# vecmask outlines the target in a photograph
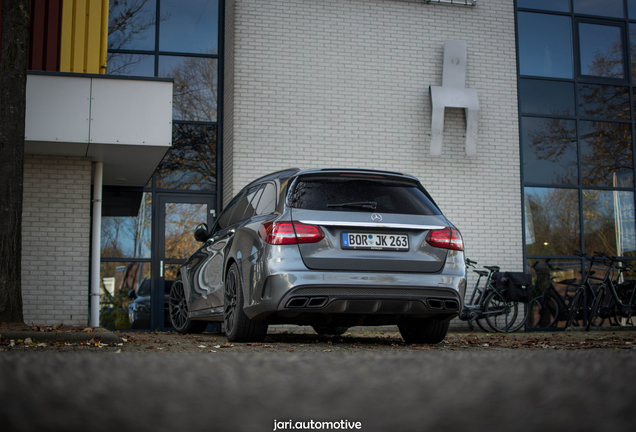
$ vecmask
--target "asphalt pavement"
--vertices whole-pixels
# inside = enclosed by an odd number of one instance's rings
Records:
[[[408,431],[622,431],[636,427],[636,350],[591,349],[569,351],[535,350],[383,352],[259,353],[222,355],[186,353],[81,353],[7,352],[0,354],[0,431],[246,431],[317,430]]]

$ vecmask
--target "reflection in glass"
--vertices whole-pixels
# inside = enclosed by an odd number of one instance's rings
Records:
[[[157,168],[156,173],[156,184],[157,188],[172,189],[206,190],[214,191],[216,187],[216,161],[217,127],[209,125],[194,125],[174,124],[173,129],[173,145]]]
[[[218,70],[218,60],[211,58],[181,57],[160,56],[159,61],[159,76],[174,78],[173,103],[173,116],[174,120],[205,121],[212,122],[217,121]]]
[[[576,128],[576,121],[550,118],[522,117],[522,139],[524,180],[528,183],[551,184],[578,184]]]
[[[628,12],[628,16],[630,20],[635,19],[636,19],[636,0],[627,0]]]
[[[161,8],[162,20],[160,27],[159,50],[166,52],[182,52],[206,54],[216,54],[218,49],[218,0],[192,1],[172,0],[161,0]]]
[[[530,270],[536,295],[545,292],[550,289],[554,289],[563,298],[569,301],[582,281],[582,276],[581,271],[582,265],[580,260],[550,259],[527,259],[527,265]],[[538,310],[534,309],[530,311],[529,323],[531,323],[532,327],[545,328],[551,324],[555,327],[565,327],[565,321],[555,321],[557,311],[550,313],[543,312],[540,315]]]
[[[613,119],[625,119],[627,120],[631,118],[629,94],[629,88],[604,85],[583,84],[579,84],[579,106],[581,109],[578,115],[590,117]]]
[[[519,102],[522,113],[531,114],[545,114],[565,116],[575,116],[574,82],[566,82],[526,79],[521,79],[519,86]]]
[[[626,123],[579,121],[579,136],[581,148],[581,159],[582,181],[583,185],[613,186],[617,175],[625,185],[633,186],[633,165],[632,158],[631,125]]]
[[[573,72],[571,26],[569,17],[563,16],[523,12],[518,12],[519,54],[520,74],[525,75],[564,78],[573,78]]]
[[[623,0],[574,0],[573,3],[575,13],[620,18],[624,18]]]
[[[144,192],[139,210],[137,216],[132,217],[128,216],[102,216],[101,239],[101,258],[150,258],[151,235],[152,202],[151,193]]]
[[[196,226],[202,223],[207,223],[207,204],[173,203],[165,203],[165,226],[164,237],[165,259],[186,259],[200,247],[200,243],[195,240],[193,233]]]
[[[147,50],[155,50],[155,43],[156,0],[124,0],[114,1],[109,1],[108,49]]]
[[[581,270],[581,260],[547,259],[528,259],[527,263],[533,278],[533,282],[535,287],[538,291],[545,292],[551,284],[561,295],[570,294],[576,289],[582,279]]]
[[[127,329],[132,327],[129,318],[129,312],[134,308],[134,319],[133,328],[150,328],[150,294],[151,266],[150,262],[124,262],[101,262],[100,267],[100,327],[112,329]],[[137,298],[134,303],[128,295],[132,289]],[[140,325],[143,320],[145,325]]]
[[[174,281],[178,275],[178,270],[181,266],[181,264],[165,264],[164,267],[164,277],[165,279],[170,281]],[[165,293],[169,295],[169,290],[167,289]],[[165,323],[168,324],[170,323]]]
[[[531,255],[573,255],[580,247],[579,204],[578,191],[573,189],[538,188],[525,187],[525,194],[526,199],[525,212],[526,226],[533,229],[527,229],[526,236],[526,254]]]
[[[625,191],[615,191],[583,190],[583,218],[585,251],[588,255],[597,251],[606,253],[611,256],[636,256],[636,237],[634,221],[634,193]]]
[[[614,78],[624,78],[623,53],[623,44],[621,34],[621,28],[617,26],[613,26],[584,23],[579,23],[580,66],[582,75],[596,76]]]
[[[142,76],[149,77],[154,77],[154,56],[148,55],[143,55],[119,53],[113,53],[108,53],[107,66],[107,74],[112,75]]]
[[[569,0],[517,0],[517,5],[519,8],[523,8],[543,10],[551,11],[564,12],[570,12],[570,7]]]

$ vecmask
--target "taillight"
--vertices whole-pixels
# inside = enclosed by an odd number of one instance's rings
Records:
[[[276,245],[304,243],[315,243],[320,241],[324,238],[324,234],[318,226],[304,224],[296,222],[291,222],[286,221],[282,222],[266,222],[259,231],[259,235],[263,240],[269,244]]]
[[[463,251],[464,247],[463,242],[461,235],[458,230],[452,229],[445,229],[443,230],[437,230],[429,232],[426,238],[426,242],[432,246],[447,249]]]

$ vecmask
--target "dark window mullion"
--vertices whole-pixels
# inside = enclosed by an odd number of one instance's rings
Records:
[[[155,31],[155,49],[154,68],[155,66],[154,74],[155,78],[159,76],[159,59],[158,61],[159,55],[158,56],[159,48],[160,26],[160,6],[161,2],[160,0],[156,0],[156,15],[155,22],[156,20]]]

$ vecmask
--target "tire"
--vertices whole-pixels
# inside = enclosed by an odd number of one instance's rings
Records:
[[[407,343],[424,344],[437,344],[443,341],[448,331],[450,321],[440,321],[434,318],[429,318],[427,319],[407,319],[398,324],[398,327],[403,338]]]
[[[599,314],[600,307],[602,302],[605,295],[605,286],[600,286],[589,310],[588,317],[587,316],[588,321],[586,327],[586,331],[589,331],[594,321]]]
[[[263,321],[255,321],[248,318],[243,311],[244,304],[242,283],[239,274],[237,265],[233,263],[226,274],[224,292],[224,321],[226,337],[231,342],[262,342],[265,338],[267,334],[268,324]]]
[[[514,332],[520,329],[525,323],[527,317],[528,303],[511,302],[506,301],[499,292],[494,291],[489,294],[484,303],[484,312],[486,321],[491,328],[495,331],[504,333],[509,332]]]
[[[340,326],[326,325],[312,325],[313,330],[320,335],[334,335],[338,336],[343,334],[347,331],[349,327]]]
[[[206,321],[193,321],[188,318],[188,307],[185,293],[185,289],[181,277],[177,277],[173,283],[170,291],[169,300],[169,311],[170,321],[175,330],[180,333],[200,333],[204,331],[208,324]]]
[[[528,329],[534,329],[555,327],[558,320],[558,311],[559,313],[558,303],[554,297],[542,295],[533,300],[529,305],[528,311],[527,326]]]
[[[576,315],[580,308],[583,297],[583,290],[579,288],[576,292],[569,305],[566,317],[564,329],[567,329],[574,322]]]

